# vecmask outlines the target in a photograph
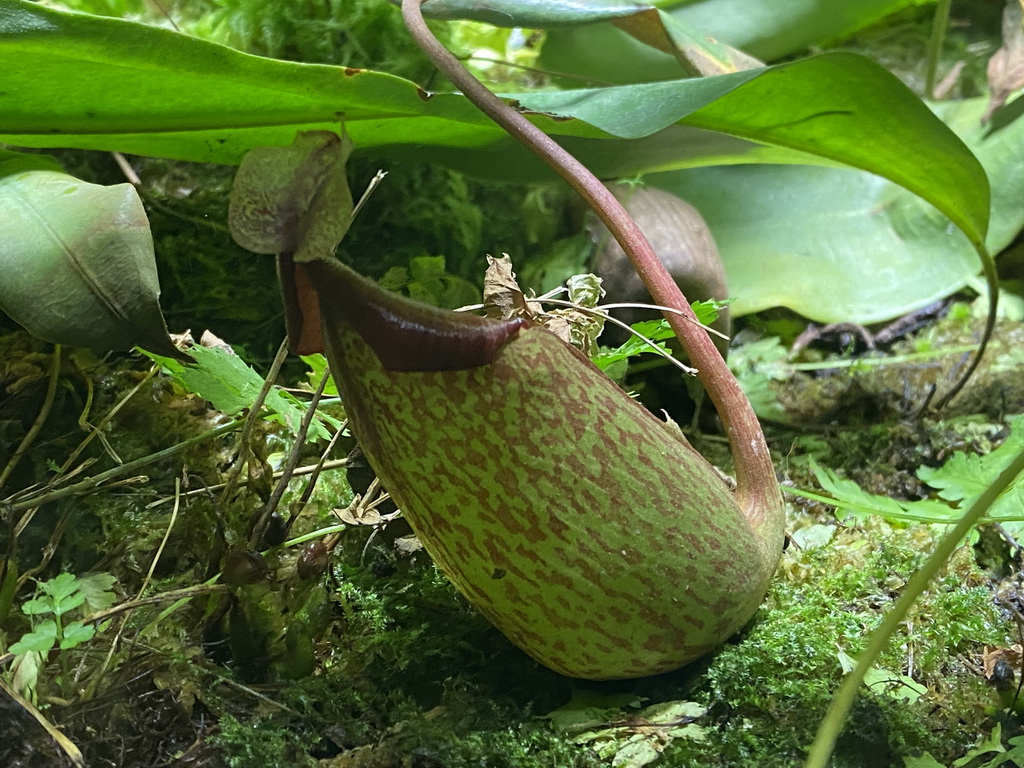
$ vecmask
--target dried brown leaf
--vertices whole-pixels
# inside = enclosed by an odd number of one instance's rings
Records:
[[[989,103],[982,118],[983,124],[988,122],[996,111],[1004,105],[1011,94],[1024,87],[1024,0],[1009,0],[1004,12],[1002,28],[1003,45],[988,61],[987,75],[991,93]]]
[[[533,319],[543,311],[537,302],[528,302],[516,279],[508,253],[498,258],[487,255],[488,265],[484,278],[483,294],[485,314],[489,317],[504,319],[523,317]]]

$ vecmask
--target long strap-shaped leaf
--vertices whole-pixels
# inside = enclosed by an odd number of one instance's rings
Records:
[[[334,130],[341,116],[360,151],[390,158],[445,162],[473,172],[520,180],[543,176],[543,166],[530,159],[458,94],[426,95],[413,83],[382,73],[262,59],[176,33],[130,22],[54,11],[24,0],[0,0],[0,141],[22,146],[106,149],[193,160],[235,163],[254,146],[288,146],[298,130]],[[639,171],[728,162],[784,162],[839,163],[878,173],[922,196],[963,229],[981,256],[995,306],[995,269],[983,246],[989,213],[989,189],[984,170],[963,143],[890,73],[863,57],[836,52],[778,66],[715,77],[547,94],[514,94],[509,97],[539,112],[530,119],[565,144],[589,167],[603,175],[630,175]]]

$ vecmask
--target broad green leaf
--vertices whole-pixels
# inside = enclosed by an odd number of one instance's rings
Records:
[[[968,239],[950,228],[948,221],[920,199],[882,178],[850,170],[789,166],[737,166],[649,175],[648,182],[679,195],[696,206],[708,223],[726,267],[734,316],[784,305],[818,322],[879,322],[912,311],[961,289],[978,270],[978,258]],[[936,111],[957,132],[980,160],[992,182],[991,225],[987,240],[988,251],[997,253],[1008,245],[1024,225],[1024,122],[986,137],[980,119],[986,100],[976,99],[964,102],[939,104]]]
[[[928,4],[930,0],[757,0],[697,0],[687,3],[657,3],[673,18],[713,38],[764,60],[771,61],[803,51],[809,47],[843,37],[892,13],[912,5]],[[680,77],[680,67],[672,56],[636,41],[610,22],[549,32],[542,49],[541,66],[554,71],[582,76],[613,83],[646,82]]]
[[[552,28],[562,26],[576,26],[631,16],[648,8],[647,4],[630,0],[587,0],[583,2],[568,2],[562,0],[455,0],[431,0],[423,5],[423,13],[426,17],[443,20],[472,20],[503,27]]]
[[[121,20],[57,12],[23,0],[0,0],[0,71],[5,72],[0,97],[0,141],[23,146],[102,149],[204,162],[238,163],[247,151],[262,146],[288,146],[302,130],[337,130],[343,118],[358,151],[406,160],[468,162],[477,173],[503,174],[508,167],[530,180],[550,177],[547,169],[457,93],[428,96],[414,83],[379,72],[264,59],[166,30]],[[606,139],[606,133],[579,121],[554,120],[537,115],[536,121],[553,134]],[[717,155],[744,154],[753,149],[747,142],[700,140],[702,154],[711,148]],[[652,154],[658,161],[695,154],[672,138],[672,145]],[[604,140],[586,151],[597,161],[608,152]],[[635,157],[628,165],[637,170]]]
[[[158,304],[159,291],[152,239],[147,218],[135,188],[128,184],[106,187],[83,182],[63,172],[50,158],[0,151],[0,208],[4,213],[3,237],[0,241],[0,307],[33,334],[57,343],[102,349],[125,349],[138,345],[169,356],[179,355],[169,338]]]
[[[926,108],[898,79],[868,60],[852,54],[834,53],[754,72],[744,72],[693,81],[675,81],[569,92],[549,92],[517,96],[525,107],[558,115],[570,115],[615,135],[634,138],[683,118],[687,124],[760,142],[814,153],[818,157],[881,175],[927,199],[957,224],[975,244],[984,241],[989,212],[989,189],[984,169],[964,143]],[[632,93],[631,108],[610,109],[611,102],[624,91]],[[694,109],[694,88],[705,89],[704,104]],[[963,195],[962,189],[971,188],[973,195]]]
[[[55,12],[21,0],[0,0],[0,70],[5,73],[0,105],[0,141],[29,146],[64,146],[125,151],[201,161],[237,163],[248,148],[290,145],[297,130],[336,130],[342,117],[358,151],[393,160],[444,162],[472,172],[521,181],[548,177],[541,164],[502,133],[458,94],[425,95],[414,83],[379,73],[262,59],[164,30],[123,21]],[[864,58],[838,52],[767,69],[708,78],[605,89],[509,95],[531,109],[557,114],[532,116],[541,128],[557,136],[602,176],[729,162],[805,162],[850,165],[883,174],[927,199],[965,229],[972,241],[983,241],[988,210],[985,173],[967,149],[894,76]],[[610,145],[609,136],[627,139]]]
[[[774,0],[770,4],[759,0],[696,0],[692,2],[673,2],[671,12],[673,16],[717,39],[767,60],[773,60],[806,50],[810,46],[823,44],[849,35],[910,6],[934,4],[934,0]]]

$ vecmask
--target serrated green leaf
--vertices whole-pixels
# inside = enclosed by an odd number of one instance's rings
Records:
[[[985,456],[957,452],[940,468],[919,467],[917,474],[921,480],[939,491],[941,498],[960,504],[955,506],[930,499],[903,501],[865,492],[853,481],[841,479],[831,470],[820,467],[811,459],[809,464],[819,484],[831,498],[800,490],[791,491],[798,495],[826,502],[859,515],[872,514],[894,521],[950,524],[957,522],[966,508],[984,491],[1024,447],[1024,415],[1010,419],[1011,434],[999,448]],[[1024,520],[1024,490],[1019,478],[995,501],[982,521],[1013,522]]]
[[[1012,432],[999,448],[984,456],[957,451],[941,468],[920,467],[917,472],[919,479],[938,490],[941,498],[953,501],[964,502],[960,506],[965,507],[987,489],[995,479],[1024,447],[1024,416],[1018,416],[1008,420]],[[993,504],[986,516],[990,519],[1020,519],[1024,514],[1024,487],[1018,478]]]
[[[629,339],[617,348],[603,348],[591,361],[604,371],[623,360],[643,354],[657,354],[648,342],[632,334]],[[639,322],[630,326],[641,336],[653,342],[661,353],[671,357],[673,351],[662,341],[675,338],[675,334],[664,319]],[[694,302],[691,306],[700,322],[705,325],[713,323],[717,316],[716,302],[710,301]]]
[[[954,523],[961,517],[962,511],[943,503],[930,500],[907,502],[865,492],[853,481],[839,478],[834,471],[819,466],[812,458],[809,465],[819,484],[831,498],[821,499],[844,510],[852,512],[856,515],[878,515],[888,520],[901,522]],[[809,495],[803,491],[799,495]],[[809,494],[814,498],[822,498]]]
[[[328,365],[325,355],[317,353],[310,355],[303,355],[299,357],[310,369],[306,384],[311,390],[315,390],[327,369]],[[338,391],[332,376],[324,389],[324,395],[331,397],[338,397]]]
[[[12,653],[19,655],[34,652],[42,654],[48,653],[56,643],[56,623],[52,620],[47,620],[35,626],[33,631],[22,636],[20,640],[12,644],[8,650]]]
[[[263,385],[263,378],[238,356],[220,348],[196,346],[189,350],[195,361],[195,365],[186,365],[155,355],[148,355],[157,362],[186,389],[209,401],[217,409],[228,415],[234,415],[252,406]],[[272,418],[295,430],[301,422],[306,406],[289,394],[272,388],[265,400],[265,404],[272,414]],[[315,417],[310,426],[308,439],[324,439],[330,436],[324,424]]]

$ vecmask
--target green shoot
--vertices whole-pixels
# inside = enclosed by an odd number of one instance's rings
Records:
[[[667,321],[662,319],[639,322],[630,326],[635,333],[623,344],[615,348],[602,348],[592,360],[599,368],[606,371],[612,366],[622,361],[646,354],[660,354],[667,357],[672,356],[672,350],[663,342],[675,336]],[[712,300],[695,302],[691,305],[700,323],[708,326],[716,320],[718,311],[718,303]]]
[[[95,628],[78,619],[68,622],[67,618],[77,611],[83,615],[86,608],[91,612],[102,610],[112,605],[116,597],[111,589],[115,580],[113,576],[103,573],[80,577],[63,572],[51,580],[39,583],[34,597],[22,605],[22,611],[32,618],[32,629],[9,647],[9,651],[17,656],[30,652],[46,654],[56,646],[63,650],[73,648],[91,639],[95,633]]]

